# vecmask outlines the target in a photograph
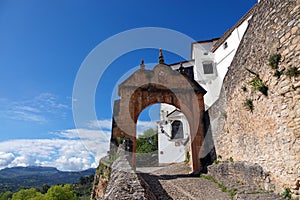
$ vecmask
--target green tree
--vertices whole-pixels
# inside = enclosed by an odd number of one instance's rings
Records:
[[[7,191],[3,193],[0,195],[0,200],[10,200],[12,197],[13,193],[9,191]]]
[[[45,184],[41,185],[43,186],[37,188],[37,191],[43,194],[46,194],[48,190],[50,187],[49,185]]]
[[[42,200],[43,198],[43,193],[42,195],[39,191],[38,193],[35,188],[32,188],[28,189],[23,189],[13,194],[12,199],[13,200]]]
[[[45,200],[78,200],[78,198],[75,193],[72,189],[70,185],[68,184],[64,185],[60,185],[52,186],[45,195]]]
[[[144,133],[138,137],[136,141],[136,152],[139,153],[149,153],[158,150],[158,136],[157,132],[158,131],[151,128],[147,130]]]

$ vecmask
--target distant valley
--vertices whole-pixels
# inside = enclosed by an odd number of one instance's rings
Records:
[[[7,168],[0,171],[0,192],[10,191],[15,192],[21,189],[29,188],[34,187],[39,187],[45,184],[50,186],[60,184],[70,184],[75,183],[80,181],[80,177],[90,176],[95,174],[95,169],[90,169],[78,172],[66,172],[60,171],[55,168],[51,167],[40,167],[33,166],[29,167],[19,167]]]

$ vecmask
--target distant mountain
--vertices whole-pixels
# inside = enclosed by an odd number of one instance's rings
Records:
[[[80,177],[89,176],[95,174],[95,169],[90,169],[78,172],[66,172],[60,171],[55,168],[51,167],[42,167],[32,166],[30,167],[18,167],[8,168],[0,170],[0,192],[9,191],[14,192],[24,188],[39,187],[45,184],[49,185],[49,186],[53,185],[62,184],[71,184],[79,181]]]

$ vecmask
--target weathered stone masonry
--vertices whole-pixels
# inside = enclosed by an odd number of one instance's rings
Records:
[[[287,70],[292,67],[296,67],[300,70],[300,0],[262,0],[258,5],[254,13],[247,30],[225,78],[220,99],[213,105],[209,111],[211,122],[211,127],[217,154],[222,156],[224,160],[231,157],[236,161],[247,161],[250,163],[256,163],[263,167],[264,171],[269,173],[272,184],[265,184],[266,189],[274,190],[278,192],[282,192],[284,187],[291,188],[294,195],[299,194],[300,176],[300,77],[290,77],[284,74],[279,79],[274,76],[274,70],[269,66],[268,61],[272,54],[279,53],[282,55],[282,60],[279,65],[279,70]],[[253,91],[249,83],[254,76],[244,68],[247,68],[257,73],[262,80],[268,87],[268,97],[257,91]],[[247,98],[253,99],[254,109],[253,114],[245,109],[244,103]],[[241,89],[244,85],[247,89],[246,92]]]
[[[129,78],[119,85],[118,94],[119,92],[120,99],[115,101],[112,135],[111,140],[112,143],[110,152],[113,153],[114,149],[114,144],[117,138],[126,138],[132,140],[132,147],[131,151],[132,161],[132,166],[135,167],[136,163],[136,125],[139,115],[146,107],[156,103],[167,103],[175,106],[180,109],[186,116],[189,122],[190,128],[190,136],[191,140],[190,144],[191,152],[191,162],[193,171],[201,171],[200,156],[200,152],[204,134],[202,121],[203,121],[204,102],[203,97],[206,92],[197,82],[189,78],[186,74],[172,70],[169,66],[161,62],[152,69],[154,70],[147,70],[142,67],[131,75]]]
[[[143,180],[132,168],[128,159],[128,155],[127,157],[125,151],[125,147],[122,143],[118,149],[118,153],[120,157],[111,165],[112,169],[110,179],[106,190],[103,199],[117,200],[122,199],[126,199],[131,200],[135,199],[144,200],[152,200],[156,199],[154,195],[150,190],[149,187]],[[97,195],[94,199],[98,199]]]

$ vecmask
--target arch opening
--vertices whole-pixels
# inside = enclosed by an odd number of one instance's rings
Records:
[[[114,109],[113,124],[112,137],[111,141],[114,142],[115,138],[118,137],[127,138],[131,140],[132,146],[130,149],[132,158],[132,166],[136,168],[136,149],[137,147],[136,126],[138,118],[143,109],[153,104],[160,103],[166,103],[176,107],[186,116],[189,126],[191,159],[192,171],[201,171],[200,157],[200,153],[204,135],[203,132],[203,122],[204,104],[203,97],[206,92],[199,84],[185,75],[173,70],[168,66],[162,63],[160,63],[151,70],[139,69],[131,76],[120,85],[118,91],[120,98],[119,100],[115,101]],[[177,124],[178,131],[173,131],[177,133],[180,128],[180,123],[176,122],[173,127]]]
[[[172,163],[185,162],[189,163],[189,159],[187,154],[190,154],[191,148],[190,138],[191,138],[190,131],[191,133],[189,122],[187,118],[183,112],[175,106],[168,104],[161,104],[160,115],[160,120],[158,124],[159,151],[159,164],[164,165]]]
[[[158,156],[159,156],[158,151],[158,147],[159,143],[158,138],[158,128],[157,123],[159,120],[159,116],[160,104],[154,104],[150,106],[149,106],[142,110],[142,111],[138,117],[138,118],[136,126],[136,166],[139,167],[155,167],[159,165]]]

